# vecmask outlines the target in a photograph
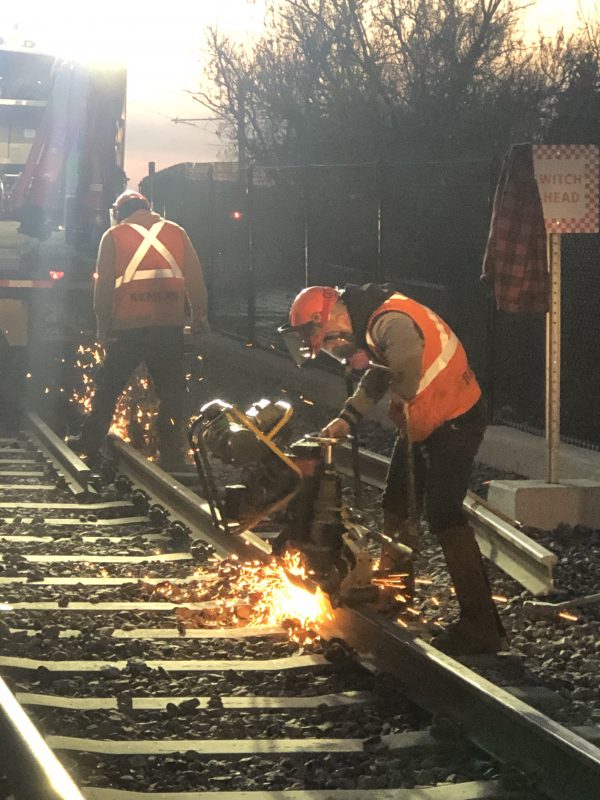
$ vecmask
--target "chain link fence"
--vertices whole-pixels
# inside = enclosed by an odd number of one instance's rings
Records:
[[[241,173],[234,163],[179,164],[146,177],[139,188],[152,199],[155,210],[185,226],[203,262],[209,291],[211,323],[215,329],[262,348],[281,348],[275,329],[287,319],[288,308],[298,291],[306,285],[386,282],[435,310],[451,325],[465,345],[474,368],[488,396],[492,421],[542,433],[545,413],[545,317],[541,315],[513,315],[495,311],[493,301],[479,280],[490,220],[492,199],[500,167],[499,162],[486,160],[434,162],[378,162],[362,164],[248,168]],[[564,440],[600,448],[600,424],[594,409],[600,378],[595,346],[600,337],[600,316],[595,309],[600,292],[600,237],[595,235],[563,236],[562,393],[561,426]]]

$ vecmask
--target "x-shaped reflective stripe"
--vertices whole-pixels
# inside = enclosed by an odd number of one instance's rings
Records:
[[[183,278],[180,268],[170,252],[162,242],[158,240],[158,235],[164,225],[164,220],[160,220],[149,229],[133,223],[125,223],[142,235],[142,240],[126,268],[123,276],[116,279],[115,284],[117,288],[123,284],[138,279],[162,277],[177,278]],[[136,273],[142,260],[152,247],[166,260],[171,270],[144,270],[148,275],[137,275]]]

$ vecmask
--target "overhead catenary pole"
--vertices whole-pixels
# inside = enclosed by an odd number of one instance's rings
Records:
[[[248,84],[245,78],[239,78],[237,85],[237,137],[238,159],[238,180],[243,199],[243,205],[245,220],[247,228],[247,251],[248,257],[246,279],[247,294],[246,298],[247,310],[247,341],[254,345],[256,336],[255,324],[256,310],[255,283],[255,263],[253,217],[254,182],[252,168],[248,167],[246,125],[246,100],[248,88]]]
[[[246,178],[246,214],[248,237],[248,261],[247,284],[247,319],[248,323],[247,336],[248,341],[251,345],[256,343],[256,300],[255,267],[254,216],[254,177],[252,167],[248,167],[245,172]]]
[[[246,104],[247,84],[245,79],[241,78],[238,82],[237,91],[238,108],[237,113],[237,134],[238,162],[239,178],[241,183],[245,184],[244,172],[247,166],[247,148],[246,125]]]

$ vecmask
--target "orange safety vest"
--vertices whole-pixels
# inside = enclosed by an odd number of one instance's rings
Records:
[[[184,240],[182,228],[165,220],[159,220],[148,229],[142,225],[130,223],[120,223],[111,230],[116,250],[115,283],[112,314],[117,327],[121,324],[125,327],[142,323],[149,325],[174,325],[183,324],[185,319],[185,286],[181,267],[184,257]]]
[[[376,309],[367,323],[366,342],[370,349],[384,362],[384,357],[373,341],[371,334],[375,320],[384,313],[391,311],[402,312],[410,317],[422,333],[424,344],[421,379],[415,396],[409,404],[409,433],[412,441],[422,441],[432,434],[442,424],[467,412],[481,396],[481,390],[474,374],[468,364],[466,353],[461,343],[449,326],[430,309],[399,293],[395,293]]]

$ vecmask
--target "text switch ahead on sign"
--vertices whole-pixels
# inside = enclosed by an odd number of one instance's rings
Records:
[[[598,195],[599,157],[597,145],[533,145],[533,157],[535,174],[542,203],[547,233],[597,233],[599,229]]]

